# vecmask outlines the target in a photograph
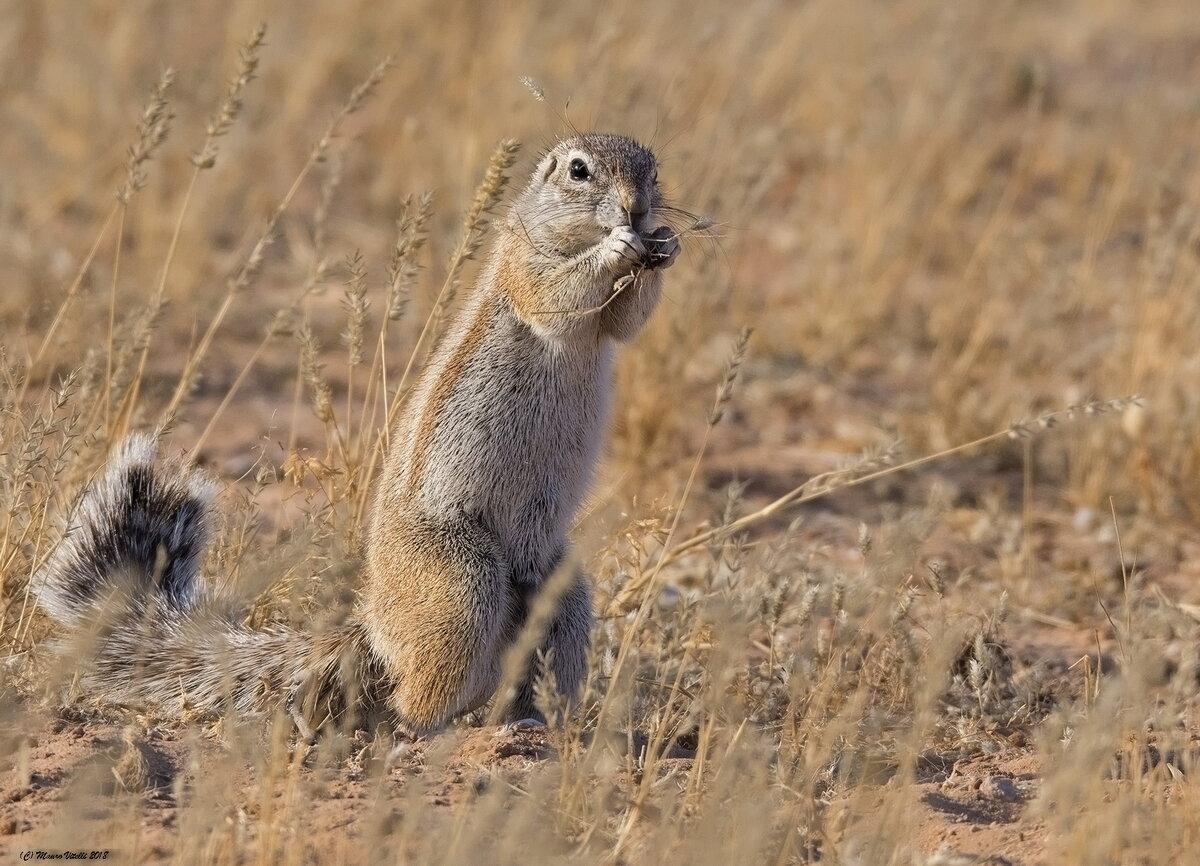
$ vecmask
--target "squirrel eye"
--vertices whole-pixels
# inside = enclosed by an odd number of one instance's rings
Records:
[[[586,163],[581,159],[577,158],[572,160],[569,166],[569,175],[572,180],[579,181],[586,181],[592,176]]]

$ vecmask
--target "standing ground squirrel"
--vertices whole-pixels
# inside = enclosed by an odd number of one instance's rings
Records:
[[[72,513],[63,539],[34,581],[42,609],[71,630],[97,637],[85,681],[98,696],[114,702],[254,711],[285,700],[304,735],[348,703],[381,705],[408,736],[428,733],[491,699],[500,682],[502,658],[521,630],[533,599],[566,556],[568,529],[592,478],[606,421],[614,343],[635,337],[660,300],[661,273],[679,254],[678,238],[665,223],[654,154],[620,135],[587,134],[563,140],[545,154],[514,204],[472,295],[452,321],[397,422],[374,501],[360,602],[346,625],[320,637],[277,625],[253,631],[206,593],[197,569],[207,540],[215,483],[182,462],[157,463],[150,437],[129,436]],[[542,648],[558,688],[567,698],[576,695],[585,678],[592,613],[587,577],[576,573],[549,622]],[[508,720],[535,718],[532,664],[503,715]]]

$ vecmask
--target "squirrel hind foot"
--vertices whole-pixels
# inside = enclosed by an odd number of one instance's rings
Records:
[[[521,733],[544,730],[548,728],[547,720],[539,714],[535,716],[531,716],[506,722],[500,725],[493,733],[493,737],[500,738],[508,736],[514,733]]]
[[[309,743],[315,742],[322,731],[331,727],[355,730],[370,729],[387,715],[384,676],[367,649],[360,624],[352,622],[328,633],[314,637],[306,650],[301,666],[293,671],[285,684],[284,709],[292,719],[299,737]]]
[[[69,625],[97,615],[104,600],[119,588],[131,593],[134,604],[143,604],[153,598],[180,612],[192,608],[199,596],[198,570],[210,533],[212,503],[216,493],[216,484],[199,470],[178,460],[157,462],[157,442],[146,434],[132,434],[117,447],[101,477],[90,483],[69,515],[63,537],[34,582],[40,606],[58,622]]]

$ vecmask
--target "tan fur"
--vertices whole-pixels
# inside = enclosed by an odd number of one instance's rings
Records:
[[[521,255],[520,247],[516,244],[508,244],[504,249],[496,251],[500,264],[497,274],[496,283],[507,297],[519,316],[527,320],[532,320],[547,311],[542,307],[548,302],[547,293],[541,286],[526,257]]]

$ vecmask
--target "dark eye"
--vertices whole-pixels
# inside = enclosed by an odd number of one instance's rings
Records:
[[[579,181],[586,181],[592,176],[586,163],[582,159],[576,158],[571,161],[568,168],[569,175],[572,180]]]

